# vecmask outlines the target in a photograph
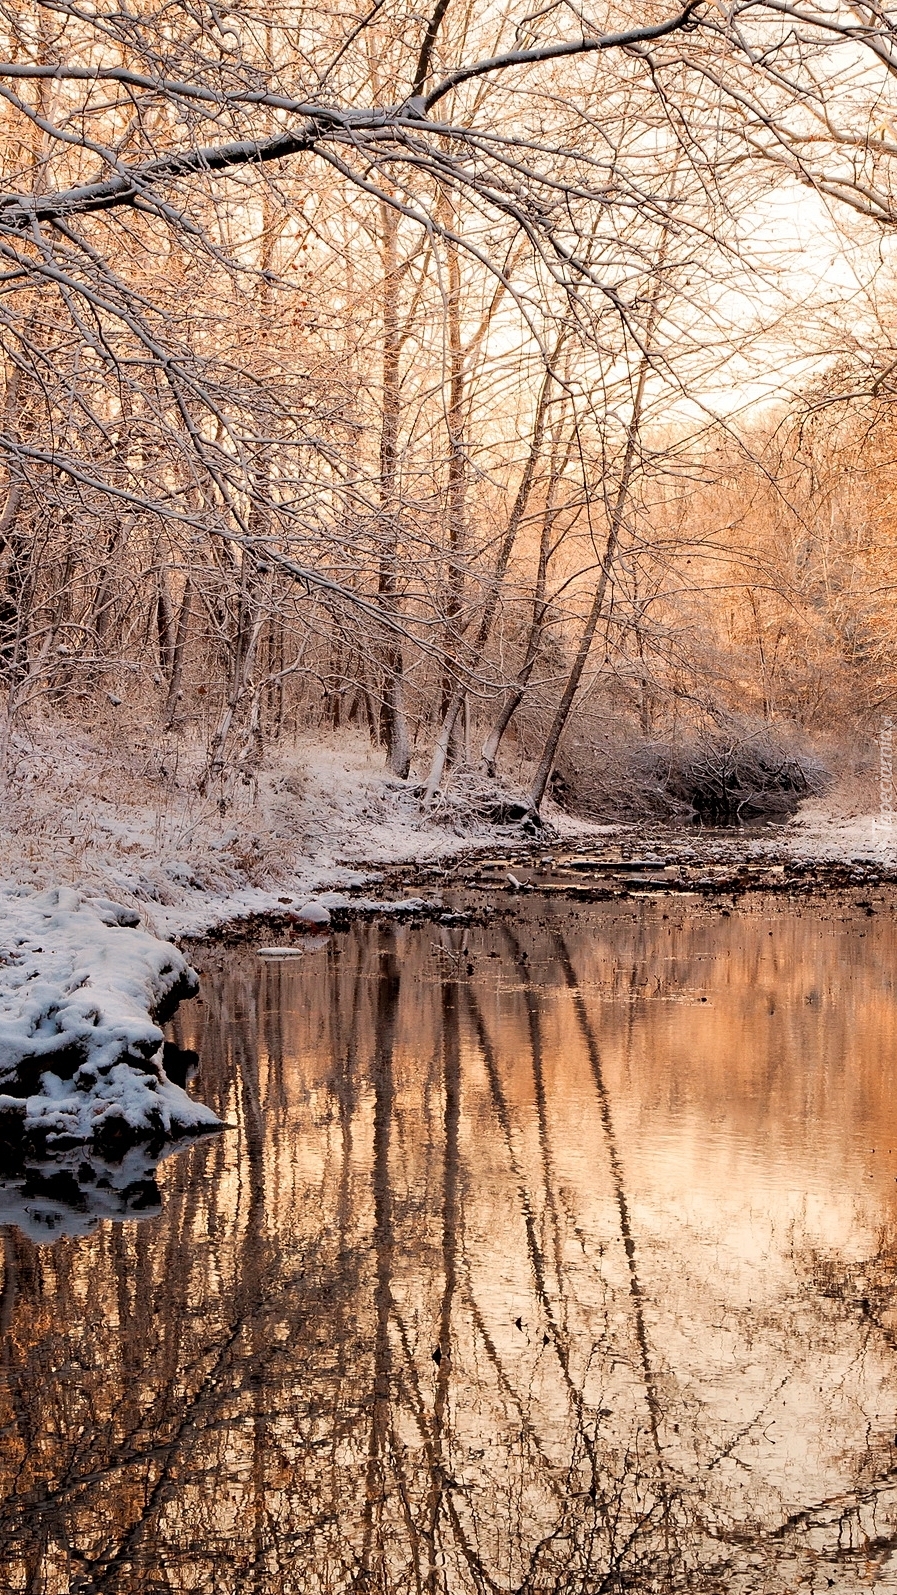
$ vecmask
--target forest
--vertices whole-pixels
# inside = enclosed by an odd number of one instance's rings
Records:
[[[893,624],[894,284],[897,22],[883,5],[750,0],[525,5],[442,0],[426,15],[397,0],[315,6],[3,0],[0,334],[4,351],[0,516],[0,768],[9,780],[28,729],[80,726],[116,745],[138,738],[198,791],[227,809],[280,746],[353,728],[430,809],[453,782],[499,814],[511,793],[536,817],[547,795],[585,815],[734,820],[784,810],[845,771],[866,772],[897,685],[897,630]]]
[[[0,1595],[894,1595],[897,1573],[897,807],[897,7],[880,0],[284,0],[0,0]]]

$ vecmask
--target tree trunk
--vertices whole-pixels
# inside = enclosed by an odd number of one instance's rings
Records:
[[[189,574],[186,579],[179,610],[171,658],[171,666],[165,712],[165,727],[167,731],[172,729],[182,688],[184,660],[191,613],[192,589]]]
[[[405,705],[403,652],[399,628],[398,559],[398,536],[400,512],[397,496],[398,439],[400,416],[400,357],[402,342],[398,317],[398,296],[400,273],[397,258],[398,216],[391,206],[381,203],[383,271],[382,303],[383,335],[380,464],[381,553],[379,569],[378,592],[389,632],[383,654],[383,689],[379,720],[381,738],[386,743],[388,768],[402,779],[407,778],[411,756]]]
[[[565,688],[548,733],[530,794],[534,811],[538,812],[544,797],[562,735],[565,729],[589,654],[602,609],[608,581],[616,553],[636,458],[640,419],[649,364],[648,356],[644,356],[640,365],[619,485],[613,507],[605,550],[601,562],[600,576]]]
[[[159,568],[157,580],[156,609],[156,623],[160,666],[165,679],[170,679],[172,669],[174,641],[174,620],[167,571],[163,563]]]
[[[244,548],[241,562],[239,609],[236,629],[232,644],[232,653],[227,697],[210,743],[208,761],[200,783],[200,791],[205,793],[211,780],[223,776],[228,763],[227,745],[232,729],[243,721],[247,691],[251,689],[251,673],[264,620],[260,602],[261,592],[260,574],[255,556],[249,549]],[[243,754],[251,748],[256,756],[256,763],[261,750],[261,732],[255,716],[251,713]]]
[[[557,513],[554,502],[554,494],[569,457],[570,445],[575,434],[575,426],[570,435],[563,457],[558,461],[559,437],[555,442],[544,511],[541,524],[539,551],[530,625],[523,659],[514,683],[507,692],[498,716],[482,747],[481,756],[486,773],[494,780],[501,741],[524,697],[541,647],[546,618],[550,606],[546,600],[547,572],[551,549],[551,538]]]
[[[489,638],[501,594],[501,587],[513,550],[519,528],[528,504],[544,435],[547,407],[554,378],[554,362],[560,350],[560,339],[553,353],[544,377],[535,413],[529,453],[501,546],[472,651],[463,679],[458,683],[447,705],[434,749],[424,795],[424,803],[431,802],[442,780],[455,725],[466,700],[471,678],[481,659]]]
[[[24,582],[21,541],[15,534],[15,524],[24,488],[20,482],[11,481],[7,489],[6,500],[0,520],[0,675],[9,687],[13,688],[22,677],[23,671],[21,627],[22,623],[21,598]]]
[[[25,552],[21,538],[17,535],[16,526],[25,485],[13,475],[8,465],[8,481],[4,505],[0,517],[0,676],[11,691],[21,681],[23,673],[21,637],[23,619],[21,602],[25,583],[23,564]],[[4,427],[15,434],[18,430],[14,418],[21,385],[21,371],[15,366],[6,386],[3,405]]]
[[[458,248],[451,240],[447,245],[447,322],[449,353],[449,393],[447,423],[449,452],[447,494],[448,574],[445,608],[445,658],[440,695],[440,716],[444,720],[458,692],[459,671],[458,657],[462,641],[459,630],[463,601],[464,573],[462,559],[466,535],[466,501],[467,467],[464,433],[464,351],[461,339],[461,281]],[[446,746],[447,757],[457,713],[456,708]]]

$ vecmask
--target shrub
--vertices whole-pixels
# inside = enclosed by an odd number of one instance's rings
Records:
[[[647,741],[628,746],[588,750],[581,746],[575,760],[563,760],[553,791],[569,809],[594,818],[652,818],[725,827],[792,814],[804,798],[825,791],[831,777],[819,758],[772,728],[735,722],[698,731],[686,741]]]

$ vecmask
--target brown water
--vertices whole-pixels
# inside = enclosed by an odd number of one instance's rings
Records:
[[[855,904],[757,901],[733,911],[671,896],[585,908],[531,896],[511,919],[472,929],[356,925],[300,959],[261,961],[251,949],[205,955],[203,999],[182,1009],[175,1034],[202,1057],[195,1089],[236,1127],[160,1166],[161,1211],[38,1245],[13,1224],[6,1228],[0,1384],[0,1589],[19,1592],[256,1592],[489,1592],[897,1590],[897,942],[892,899],[879,894],[874,916]]]

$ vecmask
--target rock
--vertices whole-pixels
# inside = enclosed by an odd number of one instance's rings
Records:
[[[331,922],[331,915],[329,909],[319,902],[311,901],[300,906],[294,910],[294,916],[297,924],[318,927],[329,926]]]

